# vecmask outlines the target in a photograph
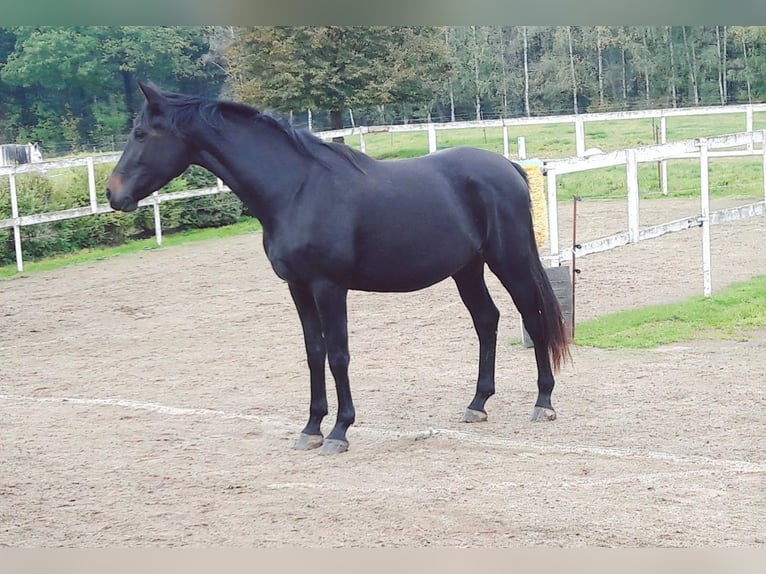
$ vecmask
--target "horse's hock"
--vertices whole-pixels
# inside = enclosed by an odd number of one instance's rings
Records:
[[[545,268],[546,274],[552,286],[557,299],[561,307],[563,316],[566,324],[566,330],[570,340],[572,339],[573,327],[573,308],[572,293],[571,270],[569,266],[563,265],[556,267],[549,267]],[[523,325],[522,320],[522,342],[525,347],[530,348],[534,346],[530,337]]]

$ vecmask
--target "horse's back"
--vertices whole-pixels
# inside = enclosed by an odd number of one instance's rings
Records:
[[[521,238],[528,218],[529,195],[522,173],[509,160],[498,154],[474,148],[453,148],[414,159],[375,162],[365,167],[366,174],[355,181],[359,189],[342,191],[347,199],[339,204],[351,206],[345,217],[331,218],[347,228],[350,241],[340,241],[341,244],[353,245],[354,279],[350,286],[357,289],[407,291],[422,288],[454,274],[485,250],[491,238],[507,235],[507,228]],[[337,238],[340,230],[336,225],[331,233]]]

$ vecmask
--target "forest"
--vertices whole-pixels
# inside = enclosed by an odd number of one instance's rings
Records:
[[[151,80],[165,89],[241,100],[284,115],[297,125],[315,129],[423,121],[446,121],[736,103],[763,102],[766,94],[766,27],[712,26],[612,27],[607,26],[317,27],[128,27],[88,26],[80,27],[0,27],[0,143],[39,142],[46,157],[86,151],[120,150],[142,101],[135,80]]]

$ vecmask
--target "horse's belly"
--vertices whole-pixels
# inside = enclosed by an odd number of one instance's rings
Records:
[[[396,253],[386,253],[357,260],[349,287],[356,290],[386,292],[410,292],[431,286],[455,274],[476,256],[476,251],[468,249],[452,249],[446,248],[436,252],[425,253],[416,249],[402,250]]]

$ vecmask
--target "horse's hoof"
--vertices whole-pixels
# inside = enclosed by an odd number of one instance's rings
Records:
[[[532,414],[531,421],[535,422],[539,422],[552,421],[556,419],[556,414],[555,410],[543,407],[535,406]]]
[[[323,445],[324,439],[323,435],[312,435],[301,433],[301,434],[296,442],[294,449],[299,450],[310,450],[315,449]]]
[[[321,455],[330,455],[339,454],[347,451],[349,446],[348,441],[335,439],[327,439],[324,443],[320,452]]]
[[[473,409],[467,408],[461,422],[471,423],[478,422],[482,422],[487,421],[488,417],[487,413]]]

